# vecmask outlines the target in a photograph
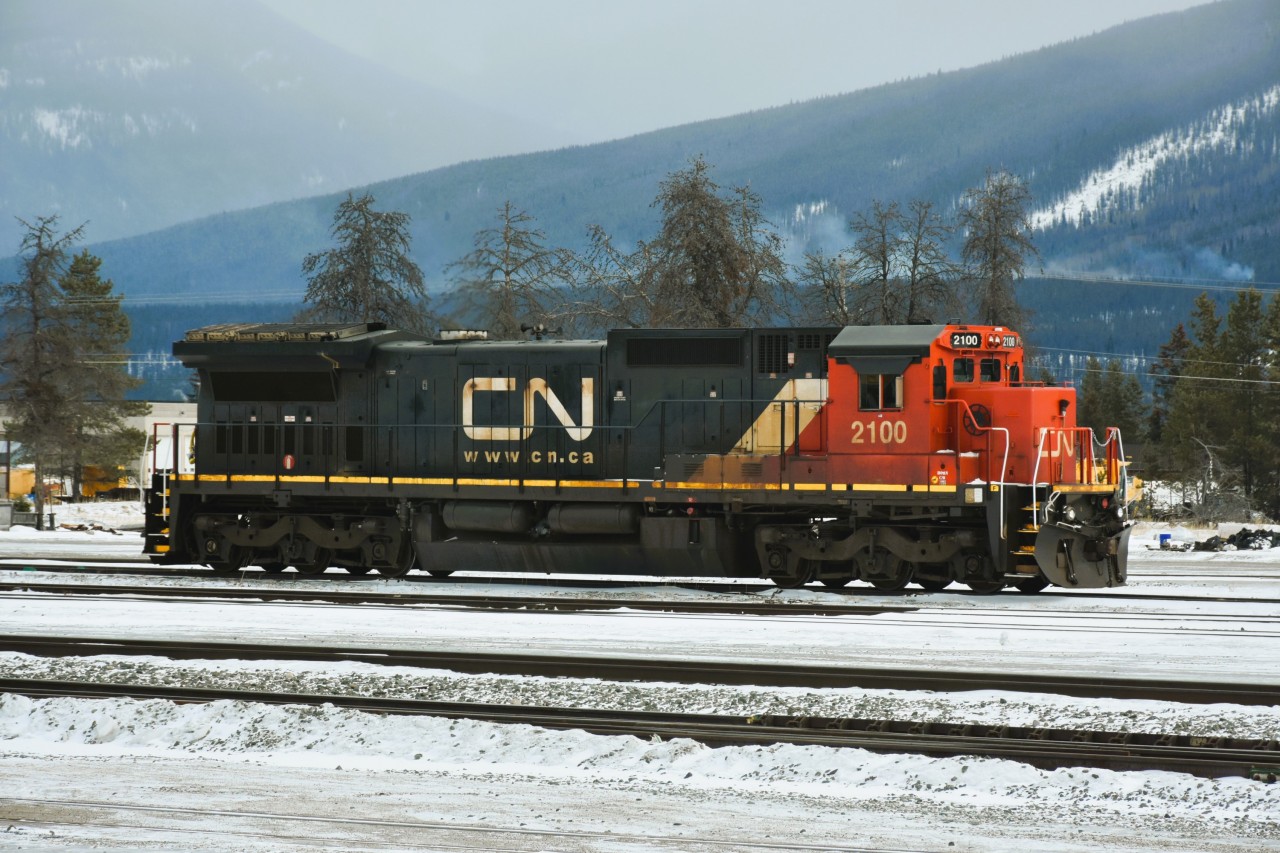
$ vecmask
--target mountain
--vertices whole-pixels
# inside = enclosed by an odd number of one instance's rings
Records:
[[[413,253],[435,290],[445,289],[444,266],[469,251],[475,232],[493,225],[497,209],[507,200],[534,216],[552,244],[581,248],[588,224],[599,223],[623,246],[653,236],[658,218],[651,204],[662,178],[702,154],[722,187],[749,184],[797,251],[807,245],[848,246],[847,219],[873,201],[931,200],[948,215],[992,167],[1025,176],[1036,201],[1043,279],[1028,281],[1022,293],[1035,312],[1036,344],[1049,354],[1058,349],[1153,353],[1197,291],[1116,284],[1116,279],[1280,282],[1280,109],[1280,4],[1272,0],[1226,0],[1176,13],[1142,19],[1090,36],[970,69],[655,132],[603,144],[472,161],[355,187],[374,194],[379,209],[404,211],[412,217]],[[213,315],[191,305],[216,305],[219,318],[229,302],[274,300],[283,314],[305,287],[299,269],[304,254],[329,247],[330,219],[345,190],[205,217],[159,231],[91,246],[120,288],[137,304],[185,306],[168,314],[171,323],[201,324]],[[164,348],[135,336],[134,351]]]
[[[0,248],[16,250],[20,231],[15,219],[57,212],[69,228],[88,220],[90,239],[106,240],[142,233],[201,216],[321,193],[536,144],[537,132],[515,122],[396,75],[315,38],[252,0],[111,0],[5,0],[0,6],[0,221]],[[462,125],[484,135],[490,147],[467,146],[449,129]]]

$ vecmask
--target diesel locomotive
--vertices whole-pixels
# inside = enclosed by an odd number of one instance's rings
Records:
[[[1118,429],[1101,436],[1077,424],[1074,389],[1028,381],[1020,335],[1005,327],[958,325],[611,331],[604,340],[489,341],[465,332],[430,339],[377,325],[243,324],[194,329],[173,346],[175,356],[198,373],[197,423],[172,426],[147,494],[146,552],[157,562],[199,563],[230,573],[253,563],[270,572],[342,570],[398,576],[416,569],[441,577],[459,570],[766,578],[783,587],[863,581],[885,591],[915,583],[933,591],[956,582],[977,590],[1111,587],[1125,583],[1128,534],[1125,462]]]

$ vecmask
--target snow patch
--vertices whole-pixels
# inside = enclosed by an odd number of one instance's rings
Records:
[[[101,121],[101,114],[78,105],[64,110],[49,110],[37,108],[34,114],[34,122],[41,132],[64,149],[70,148],[91,147],[91,142],[87,133],[87,124]]]
[[[1079,227],[1085,219],[1126,197],[1134,209],[1141,207],[1143,183],[1162,166],[1177,159],[1184,160],[1207,151],[1227,148],[1238,144],[1240,131],[1246,123],[1273,112],[1280,103],[1280,84],[1259,96],[1229,104],[1211,112],[1196,126],[1160,134],[1122,152],[1111,166],[1096,170],[1087,176],[1079,188],[1051,205],[1031,213],[1030,219],[1033,229],[1044,230],[1063,222]]]

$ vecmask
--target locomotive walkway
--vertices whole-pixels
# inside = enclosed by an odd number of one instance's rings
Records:
[[[1208,777],[1245,776],[1272,782],[1280,771],[1280,744],[1275,739],[1257,740],[926,723],[876,720],[769,716],[751,717],[551,708],[360,697],[56,681],[0,680],[0,692],[46,697],[159,699],[176,702],[234,701],[315,706],[323,704],[369,713],[431,716],[558,729],[578,729],[601,735],[627,735],[644,738],[689,738],[712,746],[789,744],[864,749],[877,752],[905,752],[935,756],[970,755],[1011,759],[1044,768],[1080,766],[1121,770],[1168,770]]]

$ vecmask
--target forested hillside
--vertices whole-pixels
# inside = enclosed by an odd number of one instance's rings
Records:
[[[412,216],[413,255],[435,293],[449,289],[445,266],[470,251],[475,233],[493,226],[497,210],[507,201],[535,218],[549,244],[582,250],[591,224],[599,224],[621,247],[652,238],[659,217],[652,204],[662,179],[701,154],[722,186],[749,186],[788,243],[788,259],[797,264],[804,248],[848,246],[847,220],[874,202],[925,200],[953,218],[960,198],[993,167],[1024,177],[1044,220],[1035,236],[1045,280],[1027,280],[1020,292],[1033,313],[1034,342],[1048,355],[1061,350],[1151,354],[1185,315],[1201,283],[1280,280],[1280,154],[1276,94],[1280,81],[1280,5],[1271,0],[1229,0],[1126,24],[1102,33],[979,67],[652,133],[599,145],[466,163],[358,188],[375,196],[379,207]],[[90,245],[120,289],[135,301],[135,353],[163,347],[168,332],[141,310],[147,297],[191,300],[166,304],[165,323],[188,328],[235,314],[230,302],[276,300],[296,306],[304,286],[299,267],[305,254],[328,248],[330,218],[346,191],[205,218],[126,240]],[[1140,176],[1135,186],[1119,180],[1110,194],[1089,192],[1126,168]],[[1172,281],[1185,287],[1123,284],[1120,279]],[[1073,353],[1061,352],[1060,365],[1069,369]],[[237,309],[258,319],[259,307]]]

